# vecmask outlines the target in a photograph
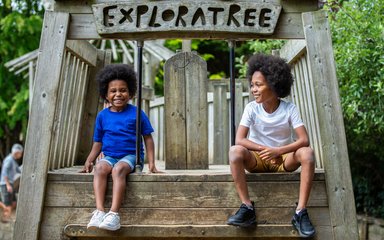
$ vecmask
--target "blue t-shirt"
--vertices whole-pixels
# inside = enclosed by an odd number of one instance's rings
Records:
[[[102,151],[104,155],[116,158],[120,158],[130,154],[135,155],[136,153],[136,106],[128,104],[122,112],[112,112],[108,107],[98,113],[96,120],[94,135],[94,142],[102,142]],[[154,131],[146,114],[142,110],[141,115],[141,135],[149,135]],[[142,141],[141,143],[140,155],[143,160],[144,158],[144,151]]]
[[[4,159],[1,170],[0,185],[6,185],[5,179],[5,175],[8,179],[8,180],[11,184],[14,182],[16,174],[21,172],[20,169],[19,165],[16,161],[12,156],[12,154],[10,154]]]

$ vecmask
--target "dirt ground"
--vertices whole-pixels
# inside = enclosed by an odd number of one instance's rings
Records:
[[[12,212],[11,221],[7,223],[4,223],[0,222],[0,240],[12,240],[13,229],[15,221],[15,210]],[[2,209],[0,209],[0,216],[2,216]]]

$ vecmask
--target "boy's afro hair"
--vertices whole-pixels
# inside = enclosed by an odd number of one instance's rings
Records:
[[[137,84],[136,73],[131,65],[123,64],[111,64],[104,67],[97,75],[96,79],[99,84],[99,95],[105,100],[107,95],[109,82],[116,80],[122,80],[126,82],[128,87],[129,97],[132,98],[135,96],[137,89]]]
[[[267,82],[269,87],[276,93],[279,98],[283,98],[289,95],[291,90],[291,87],[293,83],[293,77],[291,72],[290,65],[283,59],[279,57],[271,55],[267,55],[259,53],[254,55],[248,60],[248,65],[247,76],[250,82],[253,75],[257,70],[261,72],[265,78]]]

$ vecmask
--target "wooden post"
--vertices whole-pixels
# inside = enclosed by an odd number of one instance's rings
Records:
[[[214,143],[213,152],[213,164],[228,164],[229,139],[229,121],[228,123],[229,115],[229,111],[227,97],[227,92],[228,84],[222,81],[215,83],[215,81],[212,81],[214,90],[213,110],[214,114],[213,113],[214,119],[214,138],[213,145]]]
[[[30,116],[27,134],[24,158],[24,164],[20,190],[16,221],[14,229],[13,239],[17,240],[22,239],[38,239],[39,235],[39,226],[42,215],[43,203],[45,196],[45,190],[47,173],[49,161],[49,152],[52,136],[51,132],[54,124],[54,117],[62,63],[64,56],[64,51],[68,25],[69,21],[69,13],[54,12],[46,11],[45,14],[42,34],[40,44],[40,54],[38,58],[39,63],[37,68],[31,112],[35,113]]]
[[[206,83],[207,73],[207,69],[206,62],[194,53],[188,52],[176,54],[165,63],[164,69],[165,87],[164,85],[165,105],[165,147],[166,169],[208,169],[208,126],[207,97],[207,87]]]
[[[317,103],[320,129],[320,135],[322,142],[327,191],[328,194],[331,222],[333,229],[334,239],[339,240],[346,239],[353,240],[358,240],[358,232],[355,205],[347,147],[341,106],[340,101],[338,84],[331,41],[330,29],[325,11],[320,11],[316,12],[302,13],[305,37],[307,42],[307,48],[309,64],[311,68],[312,79],[314,79],[315,97]]]

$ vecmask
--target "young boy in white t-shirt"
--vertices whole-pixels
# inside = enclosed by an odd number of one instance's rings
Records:
[[[248,62],[248,69],[247,74],[250,80],[251,92],[256,99],[246,106],[236,134],[236,144],[230,148],[229,155],[230,167],[237,192],[242,203],[238,211],[228,219],[227,224],[244,227],[248,227],[256,224],[254,204],[249,197],[246,179],[245,170],[249,172],[293,172],[301,166],[300,187],[299,199],[295,213],[292,219],[292,223],[302,237],[310,237],[315,234],[315,230],[309,218],[306,208],[314,176],[315,162],[313,150],[309,146],[308,134],[295,105],[282,99],[290,94],[293,78],[290,67],[284,60],[278,57],[261,54],[255,54]],[[292,139],[291,128],[296,133],[296,141]]]

